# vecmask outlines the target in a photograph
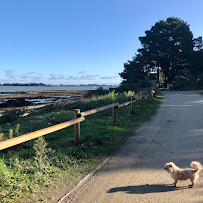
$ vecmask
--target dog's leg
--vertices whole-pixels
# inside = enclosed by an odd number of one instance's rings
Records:
[[[193,178],[191,178],[192,185],[190,186],[193,188],[196,181],[199,177],[199,175],[197,173],[196,176],[195,174]]]
[[[176,187],[177,183],[178,180],[175,180],[174,187]]]
[[[187,186],[190,188],[193,188],[194,186],[194,182],[195,181],[191,180],[192,184]]]

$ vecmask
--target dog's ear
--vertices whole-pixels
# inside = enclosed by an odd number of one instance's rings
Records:
[[[168,166],[169,166],[169,171],[172,173],[174,169],[173,166],[174,165],[170,163]]]
[[[174,166],[175,168],[175,165],[172,161],[171,163],[170,161],[169,166],[173,168]]]

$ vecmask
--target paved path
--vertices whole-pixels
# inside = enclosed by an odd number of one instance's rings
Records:
[[[197,203],[203,202],[203,172],[200,173],[200,178],[194,188],[188,188],[188,185],[191,184],[189,180],[178,182],[177,188],[172,187],[173,180],[167,172],[163,169],[164,163],[172,161],[180,167],[189,167],[190,162],[194,160],[199,161],[203,164],[203,96],[199,94],[199,91],[175,92],[171,91],[167,92],[165,90],[163,102],[156,115],[151,120],[135,131],[134,135],[130,138],[97,173],[60,202],[64,203],[68,202],[75,203],[143,203],[147,202],[152,203],[166,202]]]

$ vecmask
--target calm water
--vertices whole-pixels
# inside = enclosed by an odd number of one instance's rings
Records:
[[[24,91],[31,91],[54,90],[74,90],[78,91],[87,90],[94,90],[98,88],[99,87],[103,87],[103,89],[109,89],[109,87],[111,87],[113,88],[117,86],[0,86],[0,92],[7,92]]]

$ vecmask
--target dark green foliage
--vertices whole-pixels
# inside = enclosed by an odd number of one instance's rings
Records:
[[[35,142],[33,148],[35,151],[35,155],[34,160],[35,158],[35,163],[37,171],[39,174],[42,173],[46,172],[47,167],[48,169],[49,163],[48,154],[51,150],[52,149],[47,149],[47,144],[43,137],[39,137]]]
[[[116,87],[116,92],[124,92],[129,90],[132,91],[137,92],[135,93],[139,92],[140,89],[150,87],[151,85],[151,83],[146,80],[143,80],[136,84],[128,82],[122,83],[117,89]]]
[[[177,77],[172,84],[173,85],[173,89],[177,89],[186,88],[188,87],[188,83],[186,79],[181,77]]]
[[[123,80],[122,83],[123,84],[127,83],[136,84],[146,79],[147,78],[147,74],[148,70],[144,67],[144,63],[143,58],[141,55],[136,55],[136,57],[134,57],[132,61],[128,61],[127,63],[124,63],[124,71],[120,73],[119,74]]]
[[[91,90],[87,92],[84,96],[84,98],[91,98],[93,96],[98,96],[106,94],[110,91],[107,90],[104,90],[103,87],[100,87],[95,90]]]
[[[198,80],[197,78],[198,82],[197,80],[198,85],[196,86],[201,87],[203,87],[203,71],[202,73],[198,75]]]
[[[165,76],[165,81],[168,82],[173,81],[175,78],[188,62],[187,58],[186,56],[193,51],[193,35],[187,23],[177,18],[171,17],[165,21],[161,20],[154,25],[150,30],[145,31],[146,36],[142,37],[138,37],[143,47],[137,51],[148,59],[146,64],[153,64],[153,66],[160,67]]]
[[[11,110],[13,111],[8,111],[4,113],[4,115],[0,117],[0,123],[3,124],[12,122],[18,119],[20,116],[21,115],[23,114],[23,111],[19,110]]]
[[[128,61],[128,62],[124,64],[124,71],[119,74],[123,80],[122,84],[127,83],[131,84],[135,84],[140,82],[148,77],[150,72],[158,72],[157,80],[159,80],[159,74],[161,75],[166,87],[166,83],[172,83],[178,77],[176,84],[176,88],[184,86],[196,87],[201,84],[196,82],[199,75],[203,72],[203,44],[202,37],[200,37],[193,39],[193,35],[188,24],[182,20],[174,17],[171,17],[166,20],[161,20],[151,27],[151,29],[145,31],[146,36],[139,37],[142,47],[136,51],[138,52],[132,61]],[[182,83],[184,79],[186,82]]]
[[[202,72],[203,74],[203,44],[202,37],[199,37],[193,40],[194,44],[194,51],[191,53],[187,55],[188,61],[189,59],[189,63],[187,67],[187,68],[192,75],[197,78]]]

